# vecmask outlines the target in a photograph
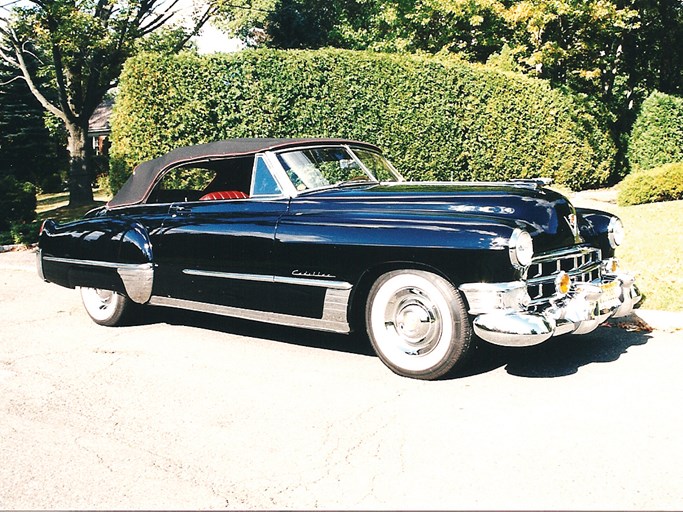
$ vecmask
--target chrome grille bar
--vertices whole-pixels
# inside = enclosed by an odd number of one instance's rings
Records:
[[[556,294],[554,281],[557,275],[564,270],[575,282],[590,282],[600,278],[601,264],[601,251],[596,248],[583,246],[563,249],[542,254],[534,258],[527,271],[527,288],[531,301],[530,306],[538,305],[548,301]]]

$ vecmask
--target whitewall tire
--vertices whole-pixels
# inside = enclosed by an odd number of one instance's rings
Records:
[[[82,287],[80,290],[83,304],[88,314],[96,324],[107,326],[114,326],[121,325],[126,318],[132,307],[132,303],[129,298],[114,291]]]
[[[408,377],[424,379],[434,379],[442,376],[463,360],[469,348],[471,339],[471,327],[465,304],[459,291],[447,280],[430,272],[407,269],[385,273],[375,282],[369,293],[366,309],[366,326],[369,337],[375,351],[382,361],[397,374]]]

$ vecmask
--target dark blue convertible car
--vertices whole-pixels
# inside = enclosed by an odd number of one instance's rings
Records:
[[[236,139],[178,149],[138,166],[117,195],[105,206],[88,213],[84,219],[60,225],[46,220],[41,231],[38,255],[39,274],[44,280],[80,290],[86,311],[99,324],[113,326],[122,323],[137,305],[170,306],[286,325],[337,332],[366,331],[379,358],[397,374],[417,378],[436,379],[464,360],[474,336],[496,345],[530,346],[562,334],[590,332],[609,317],[627,315],[640,298],[632,276],[622,271],[613,253],[624,237],[620,219],[605,212],[575,208],[564,196],[547,188],[544,180],[518,180],[494,183],[406,182],[373,144],[333,139]]]

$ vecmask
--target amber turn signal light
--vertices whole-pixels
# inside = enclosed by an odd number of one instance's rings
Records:
[[[570,292],[571,284],[571,278],[566,272],[562,271],[557,276],[555,280],[555,287],[558,294],[563,296]]]

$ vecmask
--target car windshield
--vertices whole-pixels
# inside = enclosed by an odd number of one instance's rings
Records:
[[[289,179],[299,192],[329,187],[373,183],[381,181],[398,181],[398,177],[381,155],[367,150],[355,150],[353,155],[346,147],[324,147],[282,152],[276,156],[284,169]]]

